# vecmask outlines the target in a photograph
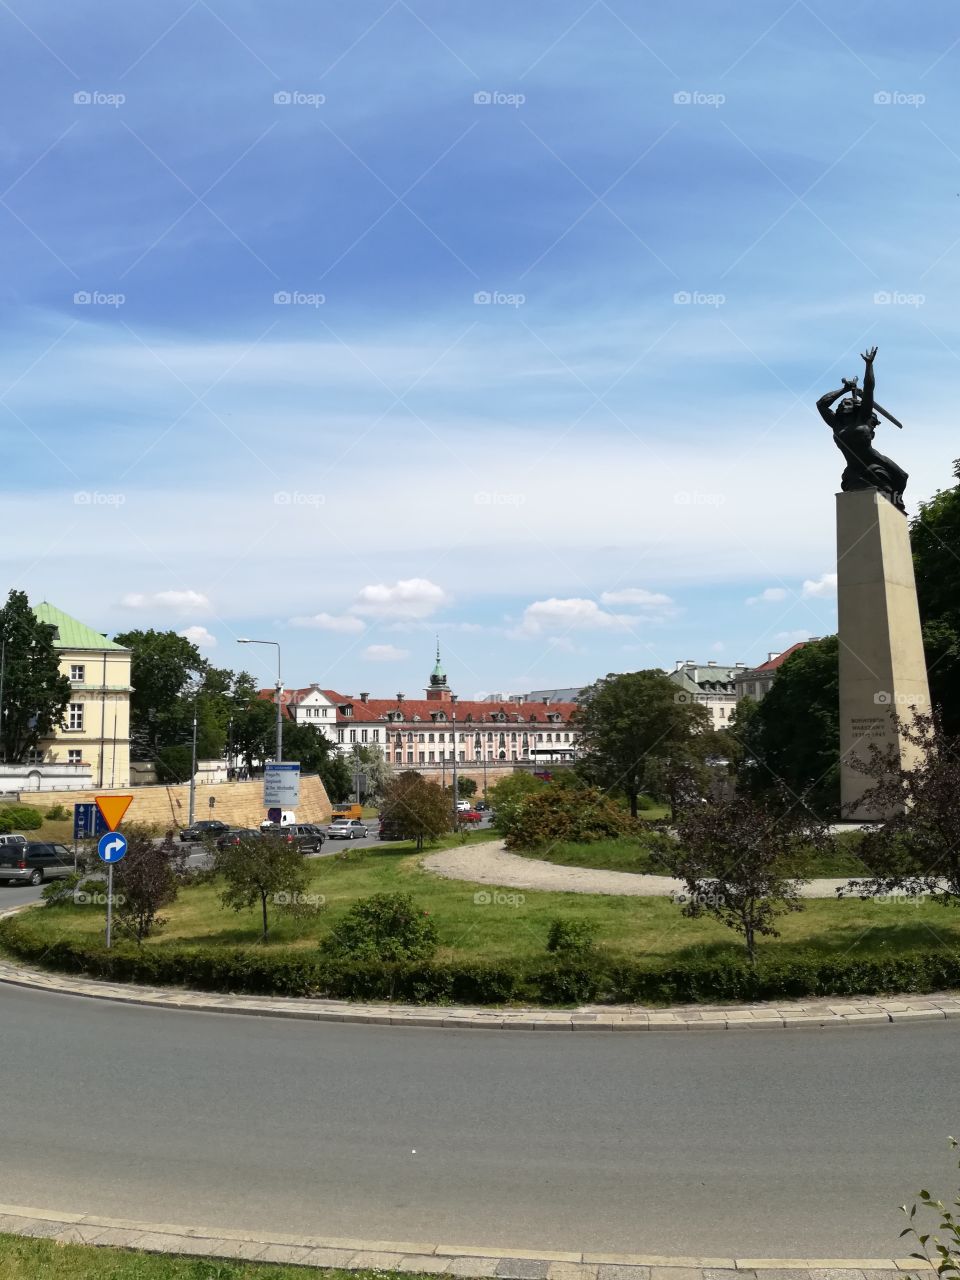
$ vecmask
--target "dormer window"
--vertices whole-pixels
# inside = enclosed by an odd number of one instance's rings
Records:
[[[352,704],[343,704],[340,709],[343,716],[347,718],[352,717],[353,712],[353,708]]]

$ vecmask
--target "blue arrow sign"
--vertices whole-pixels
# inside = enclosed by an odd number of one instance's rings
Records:
[[[103,862],[110,864],[119,862],[125,855],[127,851],[127,838],[119,832],[108,832],[101,836],[98,842],[98,855]]]

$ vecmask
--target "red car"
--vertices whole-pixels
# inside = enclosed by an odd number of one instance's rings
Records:
[[[481,823],[483,819],[483,814],[474,809],[470,809],[463,812],[459,813],[458,818],[461,823],[470,823],[472,824]]]

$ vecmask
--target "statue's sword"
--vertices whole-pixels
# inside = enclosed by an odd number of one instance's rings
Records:
[[[880,404],[874,401],[874,408],[876,412],[889,421],[899,429],[903,429],[903,424],[888,411],[883,408]],[[855,403],[862,394],[858,384],[858,377],[847,380],[848,388]]]

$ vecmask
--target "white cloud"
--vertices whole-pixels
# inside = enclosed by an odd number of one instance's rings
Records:
[[[765,588],[758,596],[749,597],[746,602],[749,605],[755,605],[761,603],[774,603],[782,601],[787,597],[788,593],[786,589],[778,587]]]
[[[834,596],[837,590],[837,573],[825,573],[817,580],[804,580],[802,588],[802,596],[809,598],[826,598]]]
[[[191,642],[200,648],[211,648],[216,647],[217,643],[216,637],[206,628],[201,625],[193,625],[177,633]]]
[[[351,608],[352,613],[383,618],[426,618],[450,601],[447,594],[441,587],[424,578],[412,578],[398,581],[393,585],[379,584],[365,586],[360,592],[355,603]]]
[[[798,629],[790,631],[782,631],[775,634],[774,639],[786,647],[790,646],[801,641],[805,641],[811,639],[811,632],[807,629]]]
[[[322,612],[317,614],[308,616],[297,616],[290,618],[289,625],[298,628],[308,628],[348,634],[357,634],[365,631],[365,624],[360,618],[344,615],[332,615],[326,612]]]
[[[365,660],[375,662],[390,662],[401,661],[409,657],[409,651],[401,649],[389,644],[371,644],[364,649],[362,655]]]
[[[121,604],[124,608],[150,610],[169,610],[180,613],[188,613],[210,609],[210,600],[203,594],[193,590],[168,590],[152,593],[128,593],[121,599]]]
[[[601,594],[601,602],[606,605],[631,605],[636,607],[655,608],[672,605],[673,601],[668,595],[652,592],[642,588],[624,588],[616,591],[606,591]]]
[[[627,625],[633,620],[601,610],[595,601],[581,598],[551,599],[534,602],[525,609],[521,629],[525,633],[535,635],[548,631],[561,631],[585,629],[603,629]]]

